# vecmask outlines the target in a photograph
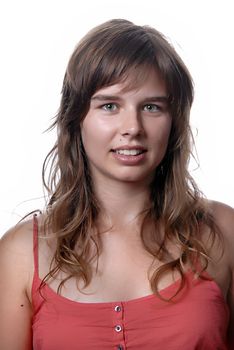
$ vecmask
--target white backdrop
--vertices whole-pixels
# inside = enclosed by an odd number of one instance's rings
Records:
[[[0,75],[1,117],[0,140],[0,235],[29,211],[44,206],[41,173],[42,162],[55,140],[55,134],[42,134],[49,125],[58,108],[63,77],[68,60],[77,42],[89,29],[106,20],[113,18],[126,18],[140,25],[147,24],[154,26],[166,35],[180,54],[191,71],[195,84],[195,101],[192,111],[191,122],[194,132],[201,169],[191,172],[202,190],[208,198],[220,200],[234,207],[234,168],[233,161],[234,139],[233,135],[234,119],[233,97],[234,65],[234,44],[233,35],[234,29],[232,1],[198,0],[173,0],[133,1],[119,0],[77,1],[68,0],[56,1],[44,0],[36,1],[30,0],[10,1],[0,3]]]

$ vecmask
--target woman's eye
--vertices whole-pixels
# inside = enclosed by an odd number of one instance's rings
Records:
[[[144,106],[143,109],[149,112],[156,112],[160,110],[160,107],[158,105],[154,104],[148,104]]]
[[[100,107],[106,111],[115,111],[117,108],[116,104],[112,103],[108,103],[103,105]]]

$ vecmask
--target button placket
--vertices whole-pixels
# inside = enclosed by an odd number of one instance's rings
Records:
[[[113,319],[114,323],[113,327],[114,337],[116,345],[116,350],[123,350],[125,349],[124,342],[124,334],[123,315],[123,303],[118,303],[113,305]]]

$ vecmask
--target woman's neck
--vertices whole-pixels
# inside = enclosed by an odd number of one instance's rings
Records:
[[[144,185],[133,183],[113,182],[111,183],[99,184],[99,186],[95,186],[95,192],[101,206],[101,212],[98,220],[98,224],[104,228],[113,227],[114,230],[118,230],[124,228],[134,226],[139,226],[141,218],[139,214],[145,210],[150,207],[149,194],[149,188]]]

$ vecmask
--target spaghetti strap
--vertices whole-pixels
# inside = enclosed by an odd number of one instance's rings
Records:
[[[33,247],[34,265],[34,271],[37,276],[38,276],[39,272],[38,259],[38,225],[37,214],[34,214],[33,217]]]

